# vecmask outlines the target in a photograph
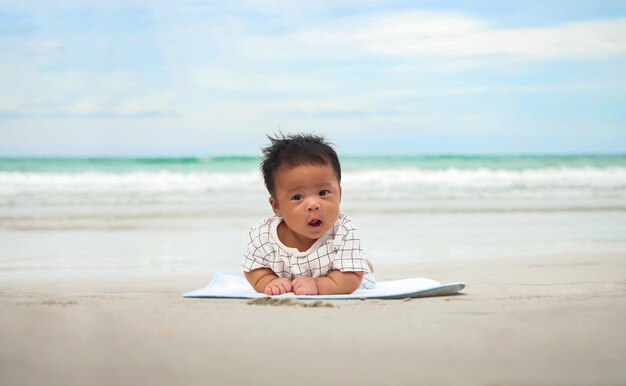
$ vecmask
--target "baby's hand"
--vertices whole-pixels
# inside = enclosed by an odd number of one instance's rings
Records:
[[[292,281],[292,285],[293,291],[296,295],[318,295],[318,289],[316,281],[314,278],[307,276],[298,276]]]
[[[276,278],[268,283],[263,291],[267,295],[280,295],[292,291],[292,282],[285,278]]]

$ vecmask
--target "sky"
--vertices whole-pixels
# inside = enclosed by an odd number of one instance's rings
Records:
[[[254,1],[8,1],[0,0],[0,156],[157,156],[255,154],[267,143],[266,134],[312,132],[325,135],[344,154],[626,153],[626,1],[400,1],[368,0],[285,2]]]

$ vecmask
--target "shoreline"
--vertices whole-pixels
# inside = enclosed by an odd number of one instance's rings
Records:
[[[300,384],[357,382],[361,384],[423,384],[446,385],[521,384],[618,385],[626,378],[626,301],[626,253],[594,255],[554,256],[518,259],[431,262],[389,266],[379,263],[375,272],[379,281],[415,276],[445,282],[461,280],[468,284],[462,295],[408,300],[326,301],[333,307],[273,307],[251,304],[244,300],[183,299],[181,293],[207,285],[210,279],[205,272],[191,275],[161,275],[153,276],[11,279],[0,282],[0,376],[7,384],[110,385],[205,383],[228,385],[246,384]]]

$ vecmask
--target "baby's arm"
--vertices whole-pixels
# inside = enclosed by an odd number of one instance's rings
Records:
[[[244,272],[244,276],[257,292],[264,293],[268,295],[279,295],[292,291],[292,286],[291,281],[285,278],[279,278],[270,268],[260,268],[248,272]]]
[[[333,270],[326,276],[322,276],[315,278],[304,276],[299,276],[294,279],[292,283],[293,290],[296,295],[319,295],[346,294],[354,292],[360,285],[365,272],[353,271],[342,272],[338,270]]]
[[[323,276],[316,278],[319,294],[348,294],[354,292],[360,285],[365,274],[365,272],[359,271],[350,271],[342,272],[338,270],[332,270],[327,276]]]

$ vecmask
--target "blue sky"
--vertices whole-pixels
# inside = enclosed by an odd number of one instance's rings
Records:
[[[323,133],[346,154],[365,154],[626,152],[626,3],[622,1],[514,2],[476,1],[319,1],[297,2],[234,1],[55,1],[0,1],[0,156],[200,155],[257,153],[266,133],[308,131]]]

